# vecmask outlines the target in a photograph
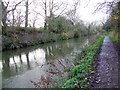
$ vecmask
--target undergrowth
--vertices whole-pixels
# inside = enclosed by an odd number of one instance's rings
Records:
[[[108,35],[113,42],[119,42],[120,44],[120,40],[118,38],[118,34],[110,34]]]
[[[64,84],[59,86],[59,87],[66,88],[88,88],[89,85],[90,75],[88,75],[88,73],[93,72],[93,65],[92,65],[94,61],[94,57],[99,47],[103,42],[104,37],[102,36],[96,40],[97,41],[85,47],[83,51],[84,51],[84,56],[81,57],[83,58],[79,57],[76,58],[79,58],[77,59],[82,58],[79,60],[79,62],[74,68],[69,71],[71,72],[68,72],[68,76],[65,80],[65,83]]]

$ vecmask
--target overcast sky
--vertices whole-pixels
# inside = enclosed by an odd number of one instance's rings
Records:
[[[94,10],[95,12],[96,6],[99,4],[97,3],[101,3],[105,1],[105,0],[94,0],[90,0],[87,6],[86,5],[86,1],[89,1],[87,0],[80,0],[82,1],[81,4],[81,5],[78,11],[79,13],[80,18],[84,21],[90,23],[91,22],[95,22],[100,23],[102,21],[106,20],[108,17],[108,13],[107,15],[104,10],[104,13],[102,10],[97,12],[93,14]],[[106,0],[107,1],[114,1],[112,0]]]
[[[82,20],[86,23],[96,22],[99,23],[107,18],[109,16],[104,12],[102,12],[100,11],[94,14],[93,13],[96,8],[96,5],[101,2],[104,2],[105,0],[79,0],[81,1],[80,4],[80,5],[77,11],[77,14],[81,20]],[[38,16],[39,20],[38,18],[36,26],[37,26],[40,27],[38,26],[43,26],[44,18],[42,16]],[[63,1],[69,3],[67,4],[72,4],[72,1],[74,0],[60,0]],[[36,14],[32,13],[29,15],[29,19],[32,19],[35,15]],[[31,10],[32,12],[32,10],[35,6],[32,5],[30,8]],[[23,7],[19,7],[24,9],[21,10],[25,11],[25,8]],[[42,12],[42,8],[41,11],[39,7],[39,9],[37,9]],[[11,2],[15,0],[9,0]],[[106,0],[107,1],[113,1],[111,0]],[[22,0],[18,0],[16,1],[20,1]],[[37,0],[35,1],[39,1],[41,0]],[[6,1],[8,0],[4,0]],[[36,0],[32,0],[34,1]]]

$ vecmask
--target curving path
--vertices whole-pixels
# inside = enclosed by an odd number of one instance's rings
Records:
[[[95,82],[93,86],[93,87],[98,88],[118,88],[118,54],[114,47],[112,42],[111,41],[108,36],[105,36],[103,44],[101,48],[101,51],[98,56],[98,63],[96,67],[96,71],[95,75],[94,79],[95,77]]]

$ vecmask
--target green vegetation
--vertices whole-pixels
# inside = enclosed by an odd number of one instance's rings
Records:
[[[118,34],[114,34],[110,33],[109,35],[110,39],[114,42],[119,42],[120,44],[120,40],[118,38]]]
[[[73,11],[76,12],[76,9],[74,10],[67,11],[67,12],[63,10],[63,12],[58,15],[55,14],[54,9],[55,7],[59,7],[58,9],[60,8],[58,4],[58,6],[54,5],[54,0],[50,3],[51,10],[48,9],[47,3],[45,0],[44,4],[46,4],[41,7],[43,8],[44,6],[45,15],[42,16],[46,16],[44,18],[44,27],[36,28],[36,26],[38,19],[41,21],[38,17],[38,13],[37,12],[33,12],[37,14],[35,16],[32,20],[28,20],[28,5],[27,7],[28,0],[26,3],[25,19],[24,16],[21,12],[23,12],[19,10],[18,12],[16,7],[20,5],[22,2],[16,3],[16,5],[12,5],[13,8],[9,10],[9,2],[3,2],[2,3],[3,10],[1,11],[3,12],[2,19],[3,24],[2,29],[2,37],[3,35],[2,42],[3,40],[2,46],[3,46],[2,50],[15,49],[33,45],[41,44],[49,42],[54,42],[60,40],[64,40],[68,39],[81,37],[83,36],[87,36],[99,33],[102,28],[103,27],[94,23],[88,24],[90,25],[84,24],[84,22],[77,17],[75,13],[72,13]],[[10,15],[13,16],[9,18],[9,20],[6,18],[10,16]],[[66,13],[66,15],[61,14],[63,13]],[[8,6],[6,6],[7,4],[8,3]],[[49,15],[46,14],[49,13]],[[25,27],[22,26],[24,25]],[[40,12],[41,14],[41,11]]]
[[[73,0],[73,2],[72,3],[66,2],[59,0],[40,0],[39,4],[37,0],[34,0],[36,1],[30,3],[30,1],[28,0],[21,0],[20,2],[16,2],[16,0],[13,0],[15,2],[14,3],[9,0],[7,1],[3,0],[0,5],[1,5],[2,9],[1,8],[2,15],[0,15],[1,16],[2,16],[1,20],[2,30],[0,33],[2,32],[2,50],[15,49],[23,48],[24,47],[47,43],[50,42],[55,42],[61,40],[65,40],[73,38],[76,38],[86,36],[103,33],[108,33],[110,38],[113,42],[117,42],[120,43],[119,35],[120,21],[120,1],[112,2],[105,2],[101,4],[103,5],[99,5],[98,9],[100,9],[104,10],[104,6],[106,10],[107,9],[107,5],[109,10],[106,12],[110,12],[109,15],[110,13],[108,20],[100,25],[98,21],[96,20],[92,20],[98,22],[95,24],[96,23],[84,24],[87,23],[80,20],[79,12],[77,12],[78,8],[80,4],[80,0]],[[93,66],[95,55],[96,55],[99,48],[103,41],[104,37],[102,35],[100,38],[95,41],[91,44],[85,47],[84,48],[81,53],[77,56],[76,55],[76,60],[79,61],[75,67],[73,64],[74,68],[73,69],[63,66],[68,72],[68,76],[64,76],[64,84],[60,84],[61,83],[60,81],[59,85],[58,87],[67,88],[88,88],[89,86],[89,82],[91,78],[90,74],[94,72],[94,66]],[[40,23],[41,24],[44,23],[44,27],[40,27]],[[21,6],[24,7],[25,10],[22,10]],[[35,27],[39,25],[39,29]],[[34,6],[35,7],[31,7],[30,5]],[[51,72],[54,73],[58,73],[56,72]]]
[[[117,38],[120,38],[119,33],[120,35],[120,30],[119,32],[120,26],[120,2],[116,2],[114,6],[114,3],[111,9],[111,12],[108,19],[107,20],[103,26],[103,27],[106,31],[110,37],[111,40],[115,42],[120,42],[120,40]]]
[[[20,28],[19,30],[11,31],[7,31],[7,33],[5,34],[3,34],[3,41],[2,45],[3,43],[3,48],[2,48],[3,50],[12,49],[16,49],[28,46],[40,44],[51,42],[54,42],[60,40],[64,40],[73,38],[77,37],[75,36],[75,32],[73,31],[69,31],[61,33],[56,33],[58,34],[51,32],[50,32],[46,30],[47,31],[43,30],[33,30],[30,28]]]
[[[47,21],[48,23],[47,30],[44,30],[44,28],[40,28],[26,27],[22,27],[14,26],[14,30],[13,31],[13,27],[9,26],[7,26],[3,33],[3,44],[2,42],[3,48],[1,49],[5,50],[12,49],[16,49],[24,47],[29,46],[40,44],[51,42],[54,42],[60,40],[65,40],[73,38],[76,38],[84,36],[92,35],[98,33],[99,33],[98,28],[100,28],[101,27],[94,24],[93,23],[89,25],[89,27],[82,22],[83,21],[75,22],[75,23],[68,19],[65,19],[67,18],[62,16],[56,17],[54,16],[52,19],[52,24],[51,22],[50,24],[51,20],[49,22],[49,17]]]
[[[109,36],[113,43],[115,48],[118,48],[116,49],[119,53],[120,39],[119,40],[120,36],[120,30],[119,32],[120,26],[120,2],[119,1],[117,2],[112,2],[114,3],[111,8],[110,10],[110,14],[108,19],[107,20],[103,25],[103,30],[104,28],[106,32],[108,36]]]
[[[79,63],[74,68],[69,71],[71,72],[68,72],[68,76],[65,80],[65,81],[66,82],[58,87],[67,88],[76,88],[74,87],[81,88],[88,88],[90,78],[91,78],[89,74],[89,73],[93,72],[94,67],[93,69],[94,56],[96,55],[97,51],[98,50],[100,46],[103,42],[104,37],[102,35],[100,38],[96,40],[97,41],[89,45],[84,48],[82,53],[79,53],[81,54],[75,59],[80,59]],[[80,55],[82,54],[82,56]]]

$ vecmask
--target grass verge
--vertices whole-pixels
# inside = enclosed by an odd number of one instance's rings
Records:
[[[104,37],[102,36],[96,40],[97,41],[87,46],[83,49],[83,53],[81,53],[85,55],[82,55],[82,58],[80,54],[79,57],[76,58],[79,59],[80,59],[78,64],[72,69],[71,68],[70,72],[68,72],[68,76],[65,80],[65,82],[62,86],[62,88],[88,88],[89,84],[89,81],[91,77],[90,77],[89,73],[93,72],[93,68],[94,56],[95,56],[98,49],[103,42]]]

